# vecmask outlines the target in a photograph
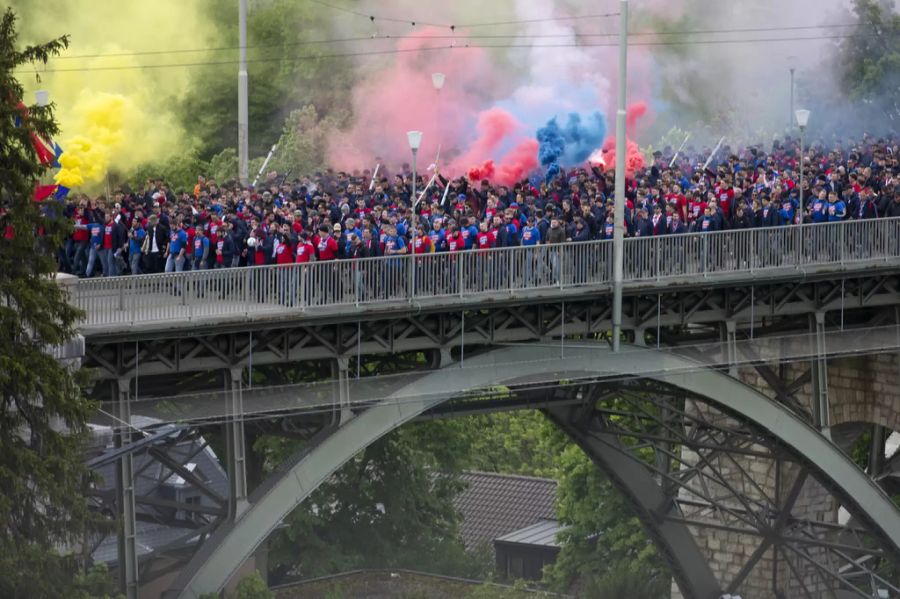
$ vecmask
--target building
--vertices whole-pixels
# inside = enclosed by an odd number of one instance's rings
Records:
[[[560,549],[555,537],[561,528],[555,518],[556,480],[542,478],[482,472],[466,472],[461,477],[468,487],[457,496],[455,503],[462,519],[461,536],[467,551],[493,554],[497,575],[503,579],[515,579],[540,580],[544,566],[554,561]]]

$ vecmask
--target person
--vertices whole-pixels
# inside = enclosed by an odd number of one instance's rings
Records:
[[[132,276],[141,274],[142,248],[147,235],[146,231],[137,217],[132,220],[132,226],[128,233],[128,247],[129,265]]]
[[[316,256],[319,261],[330,261],[337,259],[338,245],[335,239],[329,233],[329,229],[327,225],[323,224],[319,226],[318,237],[316,248]]]
[[[301,264],[308,264],[315,255],[315,248],[309,239],[309,235],[306,231],[302,231],[299,236],[299,240],[296,247],[296,263]]]
[[[193,242],[192,261],[192,270],[198,271],[206,269],[208,259],[210,243],[209,238],[204,235],[202,227],[195,227]]]
[[[183,223],[180,219],[176,224],[176,228],[170,233],[169,244],[166,250],[166,258],[165,273],[176,272],[182,272],[184,268],[186,250],[188,239],[186,232],[183,229]]]
[[[838,196],[836,192],[830,192],[828,195],[827,220],[829,223],[843,221],[847,214],[846,204]]]
[[[90,235],[89,240],[89,252],[87,264],[85,272],[85,277],[90,279],[93,275],[95,266],[103,246],[104,234],[104,226],[99,222],[91,222],[88,226],[88,230]],[[103,259],[100,257],[101,268],[103,268]]]
[[[158,273],[163,271],[164,260],[167,250],[169,237],[167,229],[158,222],[159,218],[157,214],[151,214],[148,219],[148,225],[147,234],[143,243],[142,249],[142,253],[145,258],[145,263],[146,271],[151,274]]]

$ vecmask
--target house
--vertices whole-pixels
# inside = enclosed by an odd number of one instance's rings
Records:
[[[544,566],[554,561],[560,549],[555,537],[561,528],[555,517],[554,507],[557,485],[553,479],[482,472],[466,472],[461,477],[468,487],[455,498],[455,505],[461,516],[461,538],[468,552],[492,552],[498,576],[505,579],[517,579],[540,580]]]

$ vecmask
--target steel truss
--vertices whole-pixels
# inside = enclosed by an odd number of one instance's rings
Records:
[[[411,308],[407,314],[359,315],[353,320],[311,318],[284,324],[245,323],[181,331],[88,337],[84,365],[96,369],[101,378],[166,376],[167,386],[191,374],[242,366],[258,366],[366,356],[383,356],[426,351],[464,352],[466,348],[564,337],[603,338],[611,331],[611,298],[605,294],[576,294],[570,302],[493,302],[475,310],[421,312]],[[682,290],[660,288],[625,296],[623,328],[638,343],[646,343],[649,335],[669,346],[707,335],[717,336],[721,323],[734,321],[738,335],[751,336],[770,330],[805,330],[806,316],[824,312],[834,323],[875,318],[882,313],[893,320],[893,306],[900,304],[900,275],[892,274],[831,280],[806,280],[788,284]]]
[[[800,597],[816,599],[844,592],[843,597],[873,598],[879,589],[900,594],[897,566],[900,555],[856,518],[844,527],[837,522],[839,506],[852,506],[853,499],[835,490],[811,460],[788,449],[781,440],[745,419],[724,411],[716,402],[649,380],[633,380],[622,383],[589,385],[552,390],[550,402],[575,393],[586,399],[578,406],[549,407],[544,411],[594,458],[620,489],[627,493],[650,531],[674,522],[688,527],[715,569],[722,592],[757,597]],[[656,481],[656,493],[628,493],[639,471]],[[611,455],[626,458],[633,468],[610,468]],[[726,551],[729,563],[717,563],[719,550]],[[680,585],[683,591],[692,587],[682,575]],[[680,562],[667,555],[672,566],[678,569]],[[689,592],[687,596],[707,597]]]
[[[612,354],[601,343],[570,348],[558,362],[542,365],[542,372],[552,372],[556,385],[534,372],[535,360],[546,357],[546,350],[538,346],[500,348],[479,357],[480,366],[453,366],[423,375],[383,400],[349,407],[350,417],[326,423],[301,451],[249,495],[247,509],[235,518],[226,518],[181,572],[166,597],[192,597],[222,588],[241,564],[292,509],[347,460],[369,444],[407,422],[424,417],[448,417],[481,411],[539,408],[576,441],[631,501],[649,533],[671,565],[684,598],[717,599],[722,593],[751,591],[750,596],[830,598],[837,589],[852,597],[870,597],[873,589],[900,590],[887,565],[900,563],[900,514],[883,492],[822,435],[787,408],[715,370],[684,370],[690,359],[633,347],[624,354]],[[481,400],[479,391],[499,385],[510,391]],[[838,507],[845,507],[853,518],[846,526],[837,522]],[[723,567],[717,551],[728,556],[728,564]],[[652,375],[639,374],[650,362]]]
[[[120,565],[117,569],[129,596],[137,596],[139,584],[146,584],[181,567],[186,556],[228,517],[229,493],[221,493],[189,469],[187,465],[210,445],[195,427],[166,425],[152,430],[147,436],[92,456],[87,461],[87,466],[102,473],[109,465],[116,465],[116,486],[93,487],[88,496],[91,509],[106,514],[126,514],[122,517],[125,539],[120,541]],[[141,556],[137,556],[135,527],[137,522],[160,524],[188,531],[180,537]],[[177,475],[184,481],[183,485],[208,499],[202,502],[179,501],[159,492],[167,480]],[[125,462],[131,470],[131,481],[124,481],[119,471]],[[123,487],[130,490],[123,507]]]

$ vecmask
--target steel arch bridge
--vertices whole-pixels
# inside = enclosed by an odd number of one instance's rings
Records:
[[[448,416],[478,409],[481,402],[500,401],[499,409],[539,408],[585,451],[633,505],[646,529],[671,567],[683,598],[718,599],[722,594],[766,587],[774,597],[873,597],[879,588],[900,594],[897,566],[900,562],[900,512],[887,495],[829,440],[790,409],[721,372],[671,354],[635,347],[613,354],[605,345],[585,343],[565,348],[565,354],[549,360],[544,346],[522,346],[491,350],[463,368],[456,364],[422,375],[379,400],[355,406],[353,418],[324,430],[253,493],[235,518],[222,523],[185,566],[164,597],[195,598],[204,593],[221,591],[243,562],[259,547],[282,520],[345,462],[385,434],[422,415]],[[743,544],[743,561],[724,568],[713,564],[716,547],[708,538]],[[501,400],[487,398],[483,390],[504,388]],[[847,522],[837,522],[839,506],[852,516]]]

